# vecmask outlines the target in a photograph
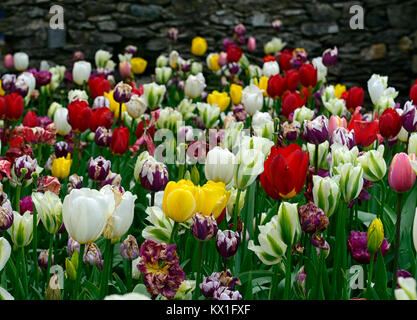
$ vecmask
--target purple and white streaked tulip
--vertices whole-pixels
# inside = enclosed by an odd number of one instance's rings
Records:
[[[83,180],[83,176],[80,176],[76,174],[71,174],[73,175],[69,176],[68,189],[67,193],[69,194],[73,189],[80,189],[82,188]]]
[[[123,242],[120,247],[120,253],[122,257],[129,260],[133,260],[137,258],[139,255],[139,247],[137,241],[135,237],[131,235],[128,235],[128,236]]]
[[[91,157],[88,163],[88,174],[91,179],[95,181],[101,181],[105,179],[108,175],[110,171],[111,165],[111,161],[107,160],[103,157],[102,156],[98,156],[98,157],[94,159]]]
[[[37,161],[36,159],[32,159],[31,157],[27,155],[23,155],[15,160],[12,170],[12,175],[14,175],[17,179],[21,179],[30,180],[31,178],[32,173],[36,171],[37,165]]]
[[[93,105],[93,109],[104,107],[110,108],[110,100],[103,96],[97,96],[94,100]]]
[[[246,27],[242,24],[239,24],[234,27],[234,33],[238,36],[242,36],[244,35],[246,31]]]
[[[178,29],[173,27],[174,28],[170,28],[167,33],[168,38],[173,41],[177,41],[179,36],[179,32]]]
[[[276,30],[279,31],[282,27],[283,24],[281,20],[280,19],[276,19],[271,23],[271,27]]]
[[[312,120],[305,120],[303,128],[303,136],[304,140],[310,143],[318,145],[322,143],[327,140],[328,136],[328,120],[326,116],[322,115]]]
[[[349,150],[353,148],[355,145],[355,140],[354,129],[349,132],[346,128],[342,127],[339,127],[334,130],[330,139],[330,145],[336,143],[347,146]]]
[[[155,160],[154,158],[148,158],[144,163],[141,170],[140,174],[140,178],[141,184],[145,189],[153,192],[162,191],[165,187],[168,182],[169,178],[167,166],[164,164]]]
[[[13,91],[17,93],[23,97],[26,97],[29,91],[29,86],[25,79],[21,77],[18,77],[14,83],[13,86]]]
[[[323,64],[327,67],[332,66],[336,64],[338,60],[338,50],[336,46],[332,49],[328,48],[330,49],[325,50],[322,56],[322,60]]]
[[[196,238],[201,241],[207,241],[212,239],[217,234],[218,230],[218,228],[216,220],[213,216],[205,216],[201,214],[197,213],[193,216],[193,222],[190,228],[191,231],[195,238]]]
[[[11,200],[8,200],[6,195],[4,194],[5,195],[0,205],[0,230],[4,231],[8,229],[12,226],[14,219],[14,215],[10,201]]]
[[[67,154],[70,152],[69,148],[69,144],[65,141],[60,141],[55,143],[54,148],[56,157],[59,158],[63,157],[66,158]]]
[[[1,79],[1,85],[2,89],[6,92],[10,92],[14,91],[14,87],[16,80],[16,75],[12,74],[4,74]]]
[[[131,95],[132,87],[129,85],[125,83],[121,82],[119,82],[114,89],[113,93],[113,97],[115,101],[121,103],[125,103],[129,101],[131,97]]]
[[[415,132],[417,129],[417,106],[413,105],[412,101],[407,101],[404,106],[404,108],[402,114],[402,124],[405,130],[409,132]]]
[[[317,234],[313,234],[310,241],[311,241],[311,244],[316,247],[317,253],[317,255],[320,255],[323,251],[324,255],[324,258],[327,258],[329,254],[330,250],[330,246],[326,240],[322,237]]]
[[[101,126],[97,128],[95,134],[95,144],[101,147],[109,147],[110,145],[111,140],[112,136],[112,131],[111,129],[107,129],[104,127]]]
[[[41,269],[46,270],[48,266],[49,252],[49,250],[43,250],[39,253],[38,260],[38,265]],[[52,253],[51,261],[51,265],[53,265],[54,261],[54,256]]]
[[[281,133],[284,138],[289,141],[295,141],[298,137],[300,133],[300,123],[296,121],[290,123],[286,121],[286,122],[283,123],[281,127]]]
[[[68,236],[67,248],[69,256],[73,256],[72,255],[75,251],[76,249],[79,253],[80,249],[80,243],[75,240],[70,236]]]
[[[213,295],[213,299],[216,300],[242,300],[242,295],[238,292],[240,291],[232,291],[225,287],[221,287],[215,291]]]
[[[239,233],[231,230],[226,230],[224,231],[220,230],[217,232],[216,239],[216,248],[220,255],[225,258],[228,258],[234,255],[237,251],[239,244],[240,240]]]
[[[325,230],[329,224],[329,220],[327,216],[322,209],[316,206],[313,202],[310,202],[305,205],[299,207],[298,211],[301,227],[304,232],[312,234],[317,232],[321,232]]]
[[[131,54],[132,56],[136,54],[137,50],[137,47],[133,45],[129,45],[125,47],[125,53],[127,54]]]

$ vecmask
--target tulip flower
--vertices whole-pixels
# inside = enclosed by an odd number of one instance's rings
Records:
[[[412,133],[409,138],[408,141],[408,151],[407,149],[408,154],[416,154],[417,156],[417,133]]]
[[[380,145],[377,150],[371,150],[362,155],[357,158],[358,163],[362,166],[364,173],[364,178],[372,182],[376,182],[381,180],[385,175],[387,168],[386,163],[384,159],[384,146]]]
[[[185,180],[181,180],[178,182],[170,181],[167,185],[164,192],[163,203],[163,210],[166,215],[170,218],[177,222],[182,222],[186,221],[192,217],[194,213],[199,210],[199,189],[190,181]]]
[[[26,246],[32,241],[33,233],[33,218],[29,211],[27,211],[22,215],[14,211],[14,218],[13,225],[7,230],[10,236],[15,247],[21,248]]]
[[[106,225],[108,217],[112,216],[115,206],[115,200],[113,194],[105,193],[96,190],[85,188],[80,189],[73,189],[65,198],[63,204],[63,209],[62,213],[65,226],[69,234],[73,239],[81,244],[92,243],[102,234]]]
[[[13,69],[14,65],[13,55],[11,54],[6,54],[4,57],[3,63],[4,63],[5,68],[9,69]]]
[[[239,233],[231,230],[226,230],[224,231],[220,230],[217,232],[216,239],[216,248],[220,255],[224,258],[229,258],[234,255],[237,251],[240,241]]]
[[[237,46],[233,45],[232,45],[227,48],[227,58],[228,62],[239,62],[240,58],[241,58],[243,53],[242,49]]]
[[[113,154],[118,155],[122,155],[127,151],[129,143],[129,129],[125,127],[122,127],[114,129],[110,145],[110,150]]]
[[[2,270],[6,264],[10,256],[11,252],[11,247],[9,243],[4,237],[0,237],[0,271],[2,271]]]
[[[358,106],[363,106],[364,96],[364,90],[360,87],[353,87],[348,91],[347,92],[345,100],[346,102],[346,107],[347,107],[349,111],[353,112]]]
[[[301,235],[301,228],[297,208],[297,204],[294,204],[286,202],[282,202],[279,208],[278,213],[278,217],[277,222],[280,227],[282,240],[287,246],[292,247],[299,239]]]
[[[228,203],[230,198],[230,192],[225,190],[225,184],[222,182],[218,182],[208,181],[204,186],[200,187],[199,192],[199,212],[204,215],[207,216],[213,215],[214,218],[218,218]]]
[[[109,108],[105,107],[101,107],[99,108],[92,109],[92,110],[89,127],[92,132],[96,131],[98,127],[103,127],[109,129],[110,129],[113,123],[113,115],[109,109]]]
[[[211,106],[210,104],[204,103],[197,103],[197,108],[199,111],[204,127],[208,129],[215,127],[218,124],[220,111],[219,107],[215,106]]]
[[[35,111],[30,110],[32,111],[28,111],[25,116],[22,123],[23,123],[24,126],[31,127],[31,128],[36,127],[38,123],[37,118]]]
[[[103,96],[104,92],[110,92],[111,90],[111,86],[109,81],[102,76],[98,76],[100,77],[95,77],[88,80],[88,84],[90,91],[91,97],[94,99],[99,96]]]
[[[167,216],[161,208],[157,206],[149,207],[145,210],[147,215],[146,219],[150,224],[145,227],[142,231],[142,237],[146,239],[150,238],[155,241],[167,243],[170,239],[174,224],[174,221]]]
[[[18,120],[22,115],[23,114],[24,102],[22,96],[16,93],[12,93],[5,96],[6,114],[6,119],[12,121]]]
[[[379,121],[369,121],[371,122],[364,121],[354,120],[353,125],[353,129],[355,133],[355,139],[357,144],[363,146],[363,147],[367,147],[373,143],[377,138],[377,134],[379,129],[378,122]]]
[[[133,221],[134,211],[134,203],[137,198],[137,196],[128,191],[124,192],[120,192],[118,188],[110,185],[107,185],[100,189],[100,193],[104,194],[106,197],[114,197],[114,209],[108,213],[106,225],[103,231],[103,236],[107,239],[115,240],[121,238],[129,229]]]
[[[263,96],[262,92],[257,86],[252,84],[244,88],[242,92],[242,103],[245,108],[246,112],[250,115],[254,114],[262,108],[263,104]]]
[[[339,166],[337,170],[340,175],[340,186],[341,194],[345,202],[348,203],[357,198],[362,190],[364,182],[363,177],[364,172],[361,166],[354,166],[350,163],[346,163]]]
[[[416,175],[412,168],[410,161],[415,159],[415,154],[408,155],[404,153],[398,153],[394,155],[389,168],[388,180],[390,187],[395,191],[399,193],[403,193],[411,189],[414,185],[416,179]]]
[[[269,78],[273,76],[278,75],[280,71],[279,68],[279,64],[275,61],[268,61],[263,64],[263,67],[262,72],[265,77]]]
[[[230,103],[230,98],[227,93],[228,92],[223,92],[221,93],[216,90],[215,89],[212,93],[207,96],[207,103],[211,104],[210,105],[214,106],[216,105],[220,110],[222,112],[226,110]]]
[[[247,43],[247,47],[248,51],[252,52],[256,51],[257,46],[256,39],[255,37],[249,37]]]
[[[336,144],[347,146],[349,150],[353,148],[355,145],[355,133],[353,130],[349,132],[346,128],[342,127],[337,127],[333,132],[331,137],[330,138],[330,143],[331,145]]]
[[[310,143],[318,145],[322,143],[327,140],[328,136],[328,120],[326,116],[322,115],[317,117],[313,120],[305,120],[303,128],[304,129],[303,136],[304,140]]]
[[[387,139],[391,139],[397,135],[400,131],[402,126],[402,119],[401,117],[395,109],[387,108],[382,114],[379,118],[379,130],[382,136]]]
[[[58,158],[53,160],[52,169],[51,167],[52,175],[57,178],[64,179],[69,176],[70,171],[72,163],[72,159],[69,153],[65,159],[64,157]]]
[[[18,71],[23,71],[27,69],[29,65],[29,57],[26,53],[22,52],[18,52],[13,55],[14,68]]]
[[[134,74],[142,74],[145,70],[147,66],[147,62],[145,59],[138,57],[136,57],[131,59],[131,67]]]
[[[417,105],[417,84],[414,84],[411,88],[409,94],[410,99],[414,105]]]
[[[72,129],[71,125],[68,122],[68,109],[66,108],[62,108],[62,107],[57,109],[54,113],[54,123],[56,127],[57,131],[57,133],[63,136],[66,136]]]
[[[270,77],[268,81],[267,92],[270,97],[274,98],[281,97],[284,92],[286,88],[286,80],[281,75],[277,74]]]
[[[304,64],[300,67],[299,72],[300,76],[300,80],[303,86],[308,87],[315,87],[317,83],[317,71],[315,67],[311,64]]]
[[[69,121],[74,131],[81,133],[89,128],[92,115],[92,111],[88,105],[87,102],[83,101],[77,100],[68,105],[68,113]]]
[[[417,106],[413,105],[411,101],[407,101],[404,106],[404,109],[402,113],[402,125],[406,131],[410,132],[415,132],[417,128]]]
[[[264,50],[265,54],[269,54],[273,55],[278,52],[282,50],[285,47],[286,43],[287,42],[284,42],[279,38],[274,37],[271,41],[267,42],[264,46]]]
[[[368,229],[367,236],[367,246],[368,250],[370,253],[374,253],[378,251],[382,244],[384,239],[384,230],[382,222],[379,218],[375,218],[370,225]]]
[[[189,75],[186,81],[185,80],[184,91],[185,95],[189,98],[193,99],[199,97],[203,91],[206,86],[205,79],[202,73],[198,73],[197,75]]]
[[[243,90],[242,86],[232,83],[230,87],[230,95],[232,102],[234,105],[238,105],[241,101],[242,97],[242,90]]]
[[[219,64],[219,54],[212,53],[208,55],[206,59],[206,63],[208,67],[211,71],[217,72],[218,71],[222,68],[221,67]]]
[[[294,91],[298,89],[300,84],[300,76],[298,70],[288,70],[286,74],[285,75],[285,87],[287,90]]]
[[[201,37],[196,37],[194,38],[193,38],[191,46],[191,53],[196,56],[203,56],[205,53],[207,49],[207,43],[205,39]]]
[[[81,86],[82,85],[86,82],[87,82],[90,76],[91,72],[91,65],[89,62],[83,61],[78,61],[74,63],[72,73],[73,80],[76,84]]]
[[[139,249],[137,241],[135,237],[131,235],[128,235],[128,236],[123,242],[120,247],[120,253],[123,258],[130,260],[132,260],[136,259],[139,255]]]
[[[340,176],[336,175],[332,177],[327,177],[323,178],[314,174],[313,179],[313,187],[312,194],[313,192],[314,203],[324,211],[326,215],[330,217],[334,212],[337,206],[338,201],[340,192],[339,187]]]
[[[9,200],[5,194],[2,194],[1,199],[2,197],[2,200],[0,206],[0,230],[4,231],[5,230],[9,229],[12,225],[14,220],[14,215],[10,200]]]
[[[216,221],[216,219],[212,216],[207,216],[196,213],[193,217],[193,222],[190,228],[191,231],[194,237],[201,241],[207,241],[213,238],[217,234],[218,228]]]
[[[400,288],[395,289],[394,293],[395,295],[396,300],[417,300],[416,280],[413,278],[408,278],[398,277],[398,284]]]
[[[318,162],[317,164],[319,169],[329,170],[328,169],[328,163],[327,158],[329,151],[329,143],[330,142],[326,141],[318,145]],[[315,159],[316,145],[308,143],[307,144],[307,150],[309,154],[309,161],[310,165],[314,167],[315,166],[314,159]]]
[[[207,180],[211,180],[215,182],[222,182],[226,185],[230,183],[233,178],[235,168],[236,164],[235,155],[227,149],[223,149],[217,146],[210,150],[207,154],[205,164],[205,175]]]
[[[282,103],[281,112],[284,117],[288,119],[291,113],[293,113],[296,109],[301,107],[305,104],[303,100],[298,92],[288,92],[283,95],[282,99]]]
[[[164,190],[169,180],[168,169],[166,165],[162,163],[157,161],[152,157],[145,160],[143,164],[139,175],[141,184],[145,189],[154,192],[160,191]]]
[[[40,218],[47,231],[52,234],[56,234],[60,229],[62,225],[63,220],[62,215],[62,203],[58,195],[49,191],[44,192],[46,193],[37,192],[33,193],[32,196],[33,201]]]
[[[254,149],[249,149],[243,148],[237,153],[236,158],[237,166],[235,167],[234,178],[234,184],[237,188],[242,190],[246,188],[253,183],[260,173],[261,174],[264,170],[263,166],[265,155],[261,151]]]
[[[322,57],[323,61],[323,64],[327,67],[332,66],[336,64],[338,60],[338,50],[336,46],[332,49],[326,49],[323,53]]]
[[[309,157],[308,153],[301,150],[300,146],[295,144],[291,144],[284,148],[276,148],[274,145],[271,149],[271,152],[264,164],[264,171],[260,177],[260,182],[262,187],[271,198],[276,199],[288,199],[297,195],[304,187],[309,161]]]
[[[337,168],[338,168],[340,164],[351,163],[351,164],[356,165],[357,163],[357,159],[359,152],[358,148],[356,146],[349,150],[349,149],[346,145],[334,144],[331,147],[331,158],[329,162],[330,167],[332,172],[337,173]]]

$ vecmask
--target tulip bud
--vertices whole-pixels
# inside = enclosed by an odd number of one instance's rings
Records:
[[[258,111],[262,109],[263,103],[263,96],[262,92],[256,85],[252,84],[244,88],[242,92],[242,103],[244,106],[246,111],[249,115],[253,115]]]
[[[333,131],[331,136],[330,139],[330,144],[332,145],[335,143],[346,146],[350,149],[352,149],[355,145],[355,139],[354,130],[348,131],[346,128],[342,127],[338,127]]]
[[[155,71],[155,78],[157,83],[160,84],[166,84],[171,77],[172,73],[172,68],[170,67],[163,67],[161,68],[156,68]]]
[[[72,256],[75,250],[80,251],[80,243],[79,243],[76,241],[70,236],[68,238],[67,247],[69,256]]]
[[[78,61],[74,63],[72,73],[73,81],[78,85],[82,85],[86,82],[87,82],[90,77],[91,71],[91,65],[89,62],[83,61]]]
[[[191,231],[195,238],[196,238],[201,241],[207,241],[213,238],[217,234],[218,228],[216,220],[212,215],[210,216],[205,216],[201,214],[197,213],[193,216],[193,222],[190,228]]]
[[[14,54],[13,58],[14,66],[17,71],[23,71],[27,69],[29,65],[29,57],[26,53],[22,52],[18,52]]]
[[[364,182],[363,177],[364,174],[361,166],[354,166],[350,163],[346,163],[338,167],[338,171],[340,174],[340,182],[341,194],[344,199],[344,201],[348,203],[357,198],[362,190]]]
[[[121,82],[119,82],[114,89],[113,93],[113,97],[116,102],[121,103],[125,103],[129,101],[131,97],[131,95],[132,87],[129,85],[125,83]]]
[[[414,184],[416,179],[416,175],[411,165],[411,160],[415,160],[416,155],[412,154],[408,155],[404,153],[399,153],[394,155],[389,168],[388,179],[389,184],[391,188],[395,191],[399,193],[405,192],[411,189]]]
[[[38,265],[41,269],[46,270],[47,270],[48,265],[49,251],[50,250],[42,250],[39,255],[38,258]],[[53,253],[52,255],[51,260],[51,265],[53,265],[54,257]]]
[[[46,292],[46,300],[61,300],[61,291],[59,285],[58,276],[55,274],[53,274],[50,278],[48,286]]]
[[[367,152],[361,156],[357,158],[358,163],[360,164],[363,169],[364,173],[364,178],[372,182],[376,182],[382,180],[386,173],[387,167],[384,158],[384,145],[380,145],[377,150],[371,150]]]
[[[101,270],[103,267],[103,261],[101,252],[97,245],[95,243],[91,243],[86,245],[85,251],[83,257],[83,262],[92,266],[95,265]]]
[[[247,47],[248,51],[252,52],[256,51],[257,46],[256,42],[256,38],[252,37],[250,37],[248,38]]]
[[[317,234],[313,234],[311,238],[311,242],[313,246],[315,246],[317,251],[317,255],[320,256],[323,252],[325,260],[327,258],[330,252],[330,247],[327,241],[322,237]]]
[[[135,237],[131,235],[128,235],[128,236],[123,242],[120,247],[120,254],[121,254],[123,258],[127,259],[132,260],[136,259],[139,255],[139,248]]]
[[[377,252],[381,246],[384,239],[384,230],[382,222],[379,218],[375,218],[368,228],[367,237],[367,246],[368,250],[371,254]]]
[[[308,142],[314,144],[320,144],[327,140],[328,136],[328,118],[322,115],[317,117],[313,120],[305,120],[303,128],[304,132],[303,133],[303,138]]]
[[[139,175],[140,177],[141,185],[147,190],[154,192],[160,191],[164,190],[169,180],[168,170],[166,165],[162,163],[157,161],[153,158],[149,157],[143,164]]]
[[[8,54],[4,56],[4,61],[3,61],[5,68],[9,69],[13,69],[14,65],[13,56],[14,55]]]
[[[104,158],[104,157],[100,156],[94,159],[92,157],[89,159],[88,166],[88,174],[91,179],[95,181],[101,181],[105,179],[108,175],[110,171],[111,165],[111,161]]]
[[[265,77],[269,78],[272,76],[279,74],[280,71],[278,63],[275,61],[264,62],[262,72]]]
[[[313,193],[314,203],[319,207],[325,212],[327,216],[331,216],[336,208],[339,197],[339,184],[340,176],[336,176],[323,178],[314,174],[313,179]]]
[[[314,203],[310,202],[305,205],[301,206],[298,210],[299,218],[302,230],[307,233],[312,234],[318,232],[323,232],[327,227],[329,223],[329,219],[323,211],[323,210],[317,207]]]
[[[303,265],[299,271],[298,271],[296,279],[298,287],[299,287],[301,291],[305,294],[305,285],[307,276],[305,272],[304,266]]]
[[[297,204],[294,204],[286,202],[282,202],[279,208],[278,213],[278,223],[281,227],[282,237],[283,242],[288,246],[292,246],[298,241],[301,234],[301,228],[298,214],[297,209]]]
[[[111,129],[107,129],[104,127],[99,127],[96,129],[95,136],[95,144],[101,147],[109,147],[110,145],[111,140],[112,136],[112,132]]]
[[[13,211],[14,217],[13,225],[7,230],[12,240],[15,247],[25,247],[31,242],[33,234],[33,219],[32,215],[28,212],[26,212],[22,215]]]
[[[35,206],[40,218],[46,229],[49,233],[54,234],[58,232],[62,225],[63,220],[62,215],[62,204],[61,200],[58,195],[47,190],[45,193],[36,192],[32,194],[32,198]]]
[[[202,119],[203,124],[205,128],[210,129],[214,127],[218,124],[219,120],[220,109],[216,106],[211,106],[210,104],[204,103],[197,103],[197,108]]]
[[[222,230],[218,230],[216,237],[216,248],[220,255],[224,258],[228,258],[234,255],[237,251],[239,244],[240,240],[239,233],[231,230],[227,230],[223,231]]]
[[[338,60],[338,50],[336,46],[332,49],[329,49],[325,50],[323,54],[322,59],[323,64],[327,67],[332,66],[336,64]]]
[[[71,166],[72,164],[72,160],[70,154],[69,155],[68,153],[66,158],[63,157],[59,158],[53,160],[51,171],[53,176],[59,178],[64,179],[69,176]]]
[[[68,278],[74,281],[77,277],[78,263],[79,250],[76,250],[72,256],[70,257],[72,258],[66,258],[65,261],[66,274],[67,278]]]
[[[283,123],[281,127],[281,133],[284,138],[289,141],[295,141],[300,133],[300,126],[299,122],[295,121],[290,123],[286,121],[286,122]]]

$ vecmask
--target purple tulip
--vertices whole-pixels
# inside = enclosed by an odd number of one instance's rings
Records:
[[[110,145],[111,140],[112,136],[112,132],[111,129],[106,129],[105,127],[101,127],[101,126],[97,128],[95,134],[95,144],[101,147],[109,147]]]
[[[327,140],[328,136],[328,118],[323,115],[321,115],[312,120],[304,120],[304,124],[303,129],[304,129],[303,136],[304,140],[310,143],[318,145],[322,143]]]
[[[353,258],[360,263],[365,264],[370,264],[370,254],[367,247],[367,232],[351,231],[350,236],[347,240],[347,246]],[[382,255],[385,256],[388,252],[390,248],[390,244],[387,241],[385,237],[380,248]],[[375,252],[374,260],[377,256],[377,252]]]
[[[338,50],[336,46],[332,49],[328,48],[330,49],[325,50],[322,56],[322,60],[323,64],[327,67],[332,66],[336,64],[338,60]]]
[[[322,209],[316,206],[313,202],[310,202],[305,205],[299,207],[298,211],[301,227],[304,232],[312,234],[317,232],[321,232],[325,230],[329,224],[329,220],[327,216]]]
[[[139,247],[137,241],[135,237],[131,235],[128,235],[128,236],[123,242],[120,247],[120,253],[124,259],[132,260],[136,259],[139,255]]]
[[[144,162],[139,175],[140,177],[141,185],[147,190],[154,192],[160,191],[164,190],[167,183],[169,179],[168,170],[166,165],[151,158]]]
[[[190,228],[191,231],[195,238],[196,238],[201,241],[207,241],[213,238],[217,234],[218,230],[218,228],[216,220],[213,216],[205,216],[198,213],[196,213],[193,217],[193,222]]]
[[[411,133],[411,132],[415,132],[417,128],[417,111],[416,113],[417,106],[413,105],[411,101],[407,101],[405,104],[402,115],[402,124],[405,130],[406,130]]]
[[[216,248],[220,255],[225,258],[228,258],[234,255],[237,251],[239,244],[240,240],[239,233],[231,230],[227,230],[223,231],[219,230],[217,233],[216,238]]]
[[[99,156],[93,160],[92,156],[89,160],[88,165],[88,174],[91,179],[95,181],[103,181],[108,175],[110,171],[111,165],[111,160],[106,160],[103,156]]]
[[[330,139],[330,145],[337,143],[341,145],[344,145],[351,149],[355,146],[355,142],[354,129],[349,132],[346,128],[342,127],[339,127],[334,130]]]

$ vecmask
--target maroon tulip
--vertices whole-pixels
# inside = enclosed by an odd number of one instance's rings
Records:
[[[313,65],[309,63],[307,64],[303,64],[300,68],[299,70],[301,83],[306,87],[315,87],[317,83],[317,71]]]
[[[129,129],[125,127],[115,128],[114,130],[111,141],[110,146],[110,150],[113,154],[120,155],[124,154],[127,151],[129,143]]]
[[[394,109],[390,108],[387,108],[382,114],[379,119],[379,129],[382,136],[387,139],[391,139],[396,136],[400,132],[402,125],[402,119],[400,115]]]
[[[346,99],[346,106],[351,112],[357,108],[355,107],[361,106],[363,105],[364,97],[364,90],[360,87],[352,87],[348,92],[347,90]]]
[[[282,95],[285,90],[285,80],[282,76],[278,74],[278,75],[271,76],[268,81],[267,92],[270,97],[275,98],[279,97]]]

